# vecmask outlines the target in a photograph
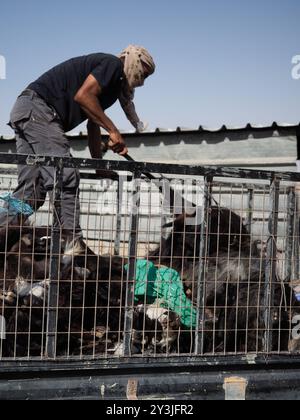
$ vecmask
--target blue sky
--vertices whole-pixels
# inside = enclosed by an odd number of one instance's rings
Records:
[[[117,54],[130,43],[143,45],[149,49],[157,63],[157,72],[136,95],[136,105],[141,118],[149,122],[151,128],[159,127],[174,128],[178,126],[197,127],[201,124],[214,127],[224,124],[239,125],[249,123],[300,122],[300,81],[291,79],[292,57],[300,54],[300,0],[184,0],[153,0],[146,2],[139,0],[113,0],[105,1],[97,0],[73,1],[2,0],[0,16],[0,55],[5,57],[7,65],[7,80],[0,80],[0,135],[14,134],[6,125],[10,110],[17,96],[28,83],[53,66],[68,58],[97,51]],[[132,129],[117,104],[107,112],[120,129]]]

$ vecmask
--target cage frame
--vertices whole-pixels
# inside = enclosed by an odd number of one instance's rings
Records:
[[[125,317],[125,349],[124,358],[108,360],[94,358],[90,360],[79,360],[74,357],[64,361],[55,359],[55,333],[56,317],[54,307],[57,300],[57,287],[51,281],[56,278],[59,268],[58,264],[59,232],[57,218],[54,219],[51,235],[52,239],[52,249],[50,261],[50,284],[47,329],[46,354],[44,360],[0,360],[0,372],[11,372],[16,369],[21,372],[40,370],[55,370],[59,367],[86,370],[101,368],[105,370],[114,367],[121,369],[151,366],[156,368],[170,365],[174,367],[205,366],[224,366],[233,368],[252,365],[261,366],[278,365],[282,364],[293,365],[300,363],[300,355],[276,355],[272,354],[243,356],[239,355],[215,356],[203,356],[203,335],[199,327],[200,313],[196,335],[196,354],[192,356],[141,358],[130,356],[130,331],[131,315],[129,310],[132,306],[133,293],[129,286],[129,280],[134,274],[135,266],[136,234],[138,223],[138,214],[132,214],[130,220],[129,259],[129,267],[127,279]],[[154,163],[114,161],[10,154],[0,154],[0,164],[37,166],[41,165],[55,168],[54,204],[58,210],[62,191],[62,184],[63,172],[65,167],[83,170],[111,170],[131,173],[134,181],[140,179],[145,172],[160,174],[203,177],[205,181],[204,208],[205,215],[211,205],[209,192],[212,182],[217,178],[222,178],[252,181],[257,180],[270,182],[270,204],[269,237],[267,253],[268,261],[265,288],[265,300],[267,308],[271,306],[272,298],[272,284],[274,280],[274,262],[275,258],[278,218],[278,199],[281,182],[300,183],[300,174],[245,169],[158,164]],[[200,255],[201,267],[198,281],[202,284],[204,268],[206,224],[203,223],[200,239]],[[296,204],[296,191],[291,187],[289,193],[289,219],[287,225],[288,232],[295,223],[295,215],[293,210]],[[265,321],[267,326],[264,345],[266,353],[270,353],[270,343],[272,339],[270,314],[266,310]],[[248,184],[249,225],[252,219],[253,188]],[[291,259],[293,244],[288,243],[287,272],[291,273]],[[205,292],[199,287],[197,299],[198,307],[204,307],[201,303]],[[117,235],[116,244],[118,249],[120,226],[120,220],[117,224]],[[97,179],[95,175],[85,174],[83,179]],[[131,196],[137,195],[139,191],[138,182]],[[118,207],[123,197],[118,196]]]

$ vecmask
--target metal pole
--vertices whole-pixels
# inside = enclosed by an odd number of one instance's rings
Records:
[[[294,245],[295,253],[295,271],[294,275],[296,280],[300,280],[300,245],[299,241],[300,239],[299,234],[300,236],[300,222],[299,218],[300,200],[300,186],[298,182],[296,185],[295,191],[296,195],[296,211],[295,232],[295,241]]]
[[[295,221],[296,201],[296,197],[295,188],[290,187],[288,191],[287,216],[288,214],[287,222],[286,245],[286,249],[285,253],[286,255],[285,259],[286,263],[286,281],[289,282],[291,281],[294,274],[295,274],[295,270],[293,268],[294,245],[295,237]]]
[[[124,184],[123,179],[120,175],[118,182],[117,183],[117,210],[116,229],[116,233],[114,249],[114,254],[118,256],[120,255],[121,234],[122,222],[122,216],[123,196],[123,192]]]
[[[166,179],[162,180],[161,179],[162,186],[162,190],[163,192],[161,202],[162,215],[161,222],[161,237],[165,239],[168,235],[168,229],[166,226],[168,222],[168,218],[169,220],[173,214],[173,209],[170,204],[170,185],[171,181],[167,181]],[[155,182],[154,184],[151,184],[157,186]]]
[[[61,159],[55,170],[53,198],[53,218],[51,236],[50,270],[50,281],[48,298],[47,319],[46,342],[46,357],[54,359],[56,356],[57,318],[58,294],[59,275],[60,249],[61,230],[60,225],[61,206],[63,183],[63,169],[64,171],[63,159]]]
[[[295,213],[296,211],[295,232],[294,248],[295,256],[295,269],[294,276],[296,280],[300,280],[300,224],[299,216],[300,202],[300,184],[298,181],[295,186],[296,202],[296,206]],[[298,126],[297,133],[297,171],[299,176],[299,168],[298,163],[300,160],[300,130]]]
[[[252,187],[248,189],[248,204],[247,223],[247,228],[250,235],[252,234],[253,218],[254,192],[254,187]]]
[[[140,184],[141,172],[135,172],[133,178],[132,205],[130,221],[129,251],[128,260],[128,269],[126,285],[125,310],[124,335],[124,356],[131,356],[132,323],[133,319],[134,297],[136,267],[137,251],[137,245],[139,221],[140,193]]]
[[[264,351],[269,354],[272,351],[273,343],[273,330],[272,311],[274,304],[274,289],[276,281],[277,257],[277,243],[278,229],[279,209],[280,179],[274,177],[271,182],[270,193],[270,212],[268,228],[269,230],[269,235],[267,247],[267,253],[264,292],[264,320],[265,324],[264,343]]]
[[[201,225],[200,238],[199,273],[198,277],[197,300],[198,315],[195,336],[195,355],[203,355],[204,351],[204,326],[205,312],[206,290],[206,286],[205,281],[207,265],[207,257],[209,250],[210,215],[212,187],[213,177],[209,176],[204,179],[205,183],[204,192],[203,215],[203,220]]]

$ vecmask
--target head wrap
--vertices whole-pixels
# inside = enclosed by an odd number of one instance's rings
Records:
[[[123,83],[121,94],[119,99],[122,107],[128,119],[135,128],[138,129],[140,120],[136,112],[134,103],[133,102],[135,92],[135,88],[140,87],[144,85],[145,78],[151,75],[155,72],[155,64],[153,58],[145,48],[139,46],[129,45],[118,57],[124,60],[124,73],[126,77]],[[146,65],[146,72],[143,65]]]
[[[134,89],[138,87],[143,86],[145,78],[145,70],[143,64],[147,65],[147,76],[152,75],[155,71],[155,65],[154,61],[152,57],[146,49],[138,46],[130,45],[118,56],[124,60],[124,72],[130,89]]]

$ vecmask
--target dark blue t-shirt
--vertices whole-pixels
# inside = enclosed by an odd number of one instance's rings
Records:
[[[124,75],[124,69],[122,61],[115,56],[101,53],[98,53],[71,59],[55,67],[47,72],[34,82],[27,87],[33,90],[44,99],[47,103],[55,108],[62,121],[65,131],[68,132],[86,120],[87,116],[79,104],[74,101],[74,97],[89,75],[92,74],[98,82],[102,90],[99,100],[100,104],[104,110],[112,106],[117,100],[120,94],[122,82]]]

